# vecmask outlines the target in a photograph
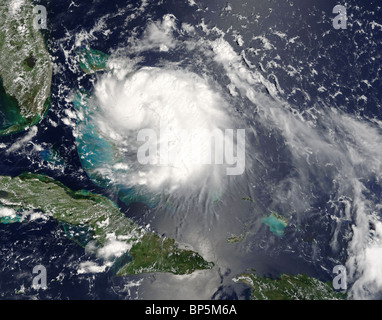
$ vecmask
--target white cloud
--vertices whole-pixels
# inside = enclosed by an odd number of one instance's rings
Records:
[[[219,166],[209,167],[193,158],[198,154],[202,159],[212,150],[208,149],[209,137],[214,131],[234,128],[234,123],[229,120],[228,113],[228,104],[209,84],[207,80],[193,73],[183,70],[177,70],[162,68],[145,68],[139,70],[122,80],[109,75],[102,76],[95,85],[95,97],[99,108],[98,113],[94,118],[102,136],[113,143],[123,154],[125,150],[134,156],[124,156],[124,165],[119,161],[111,167],[119,172],[112,173],[108,163],[102,170],[117,183],[133,186],[138,185],[144,185],[155,190],[159,187],[174,190],[182,186],[190,188],[193,183],[198,189],[209,180],[217,189],[221,186],[220,172],[225,173]],[[138,148],[143,144],[137,141],[139,131],[148,128],[156,130],[158,139],[158,152],[168,144],[164,139],[164,125],[168,130],[170,161],[165,165],[159,165],[159,160],[154,165],[140,165],[137,161]],[[195,133],[201,134],[196,138]]]
[[[95,273],[100,273],[105,271],[107,266],[105,265],[98,265],[94,262],[90,261],[85,261],[87,262],[81,262],[78,270],[77,271],[78,274]]]
[[[8,153],[16,151],[19,149],[28,142],[30,142],[33,137],[37,135],[38,130],[36,126],[33,126],[28,132],[25,136],[19,139],[10,146],[7,150]]]
[[[113,234],[108,234],[106,243],[100,248],[96,251],[97,256],[108,261],[112,261],[116,258],[119,257],[126,252],[131,248],[130,244],[124,241],[117,240],[117,237]]]
[[[25,0],[14,0],[12,1],[11,1],[9,5],[10,5],[10,11],[12,14],[16,14],[20,10],[23,5],[25,5]]]
[[[167,51],[173,48],[177,45],[177,41],[174,37],[174,32],[176,29],[176,19],[174,15],[170,14],[165,14],[161,21],[150,22],[147,27],[143,35],[143,39],[137,42],[136,43],[136,50],[142,51],[147,50],[159,49],[159,51]]]
[[[0,207],[0,217],[8,217],[12,219],[16,217],[16,211],[13,209],[12,208]]]

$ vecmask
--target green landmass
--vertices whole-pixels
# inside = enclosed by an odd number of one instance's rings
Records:
[[[40,30],[34,28],[33,23],[34,15],[33,10],[34,6],[30,0],[20,0],[16,1],[8,0],[2,0],[0,4],[0,50],[1,54],[0,65],[0,135],[8,134],[19,131],[29,126],[36,124],[45,114],[49,106],[50,100],[50,93],[52,74],[52,65],[49,54],[46,48],[44,40]]]
[[[238,243],[243,241],[246,235],[246,232],[244,232],[239,235],[231,235],[231,236],[227,238],[227,243]]]
[[[342,293],[333,290],[330,282],[323,282],[317,279],[301,274],[295,276],[284,274],[278,279],[273,279],[260,276],[254,273],[249,273],[236,276],[233,280],[236,282],[244,283],[250,286],[251,290],[251,300],[341,300],[346,299],[346,295]]]
[[[76,50],[77,59],[79,63],[80,68],[86,73],[88,74],[93,73],[99,71],[106,70],[106,64],[109,57],[109,55],[102,52],[98,50],[92,49],[80,48]]]
[[[288,219],[280,215],[275,212],[273,212],[267,217],[263,217],[261,220],[264,224],[268,226],[270,230],[275,236],[280,237],[280,238],[284,236],[284,230],[286,226],[287,226],[289,222]]]
[[[108,244],[110,237],[129,245],[130,249],[128,254],[132,259],[125,259],[126,263],[116,270],[116,275],[136,274],[150,272],[170,272],[176,274],[188,274],[199,269],[209,269],[213,267],[213,263],[207,262],[197,253],[190,250],[182,250],[177,247],[174,240],[161,237],[140,227],[122,214],[114,203],[106,197],[82,190],[76,191],[71,190],[52,178],[38,174],[25,173],[17,177],[0,176],[0,206],[11,208],[15,210],[36,210],[41,211],[61,223],[70,239],[83,246],[91,240],[96,242],[97,246],[101,248]]]
[[[117,273],[117,275],[142,273],[151,272],[153,267],[176,274],[188,274],[197,269],[209,269],[213,267],[213,263],[207,262],[198,254],[189,250],[180,250],[176,245],[174,240],[167,238],[158,240],[157,236],[151,233],[146,233],[139,243],[134,244],[128,254],[132,257],[132,261],[120,269]]]

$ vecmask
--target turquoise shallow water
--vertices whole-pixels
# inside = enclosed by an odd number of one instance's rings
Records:
[[[102,52],[98,50],[92,49],[80,48],[76,50],[76,52],[79,62],[79,64],[81,68],[84,72],[89,73],[95,72],[99,70],[104,70],[106,67],[107,61],[109,57],[109,55]]]
[[[4,224],[8,224],[18,222],[20,222],[21,218],[22,217],[17,216],[15,217],[1,217],[0,219],[0,223]]]
[[[0,223],[3,224],[9,224],[19,222],[21,221],[21,216],[16,214],[17,215],[1,216],[0,219]]]
[[[76,138],[76,143],[77,151],[79,155],[82,167],[93,181],[103,187],[107,186],[108,182],[101,178],[101,175],[96,171],[107,164],[111,166],[115,164],[113,157],[113,150],[110,144],[97,133],[97,127],[92,120],[92,112],[88,95],[87,93],[77,92],[77,94],[73,101],[75,109],[85,114],[84,120],[77,123],[79,135]]]
[[[84,120],[79,120],[77,124],[78,134],[76,137],[76,145],[82,167],[93,182],[102,187],[114,188],[117,191],[119,199],[128,205],[134,202],[144,203],[150,207],[154,207],[159,203],[160,197],[157,195],[153,195],[141,188],[130,188],[120,183],[116,183],[114,177],[124,175],[126,169],[121,169],[114,166],[121,162],[123,162],[113,143],[104,138],[98,131],[99,130],[92,116],[93,110],[97,107],[92,104],[92,98],[86,93],[78,92],[73,102],[73,104],[77,110],[85,114]]]
[[[264,224],[268,226],[271,232],[276,236],[280,238],[284,236],[284,230],[287,225],[287,223],[278,218],[272,213],[267,217],[263,217],[261,220]]]

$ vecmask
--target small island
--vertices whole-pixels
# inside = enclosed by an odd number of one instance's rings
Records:
[[[89,49],[81,47],[76,50],[76,56],[80,67],[85,73],[89,74],[94,73],[100,71],[106,70],[107,65],[107,61],[109,57],[109,55],[98,50],[94,49]]]
[[[229,244],[235,243],[239,243],[243,241],[246,235],[246,232],[241,233],[243,234],[237,235],[232,235],[227,238],[227,243],[231,243]]]
[[[289,222],[288,219],[279,214],[275,212],[271,212],[271,214],[267,217],[263,217],[261,220],[264,224],[268,226],[271,232],[277,237],[282,238],[284,235],[284,230],[286,226],[287,226]]]
[[[255,202],[252,198],[248,197],[242,197],[242,200],[246,201]]]

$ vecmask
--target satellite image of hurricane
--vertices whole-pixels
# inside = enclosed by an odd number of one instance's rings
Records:
[[[1,0],[0,8],[0,300],[7,300],[332,300],[381,300],[382,296],[382,6],[381,1],[231,0],[227,1],[207,0]]]

